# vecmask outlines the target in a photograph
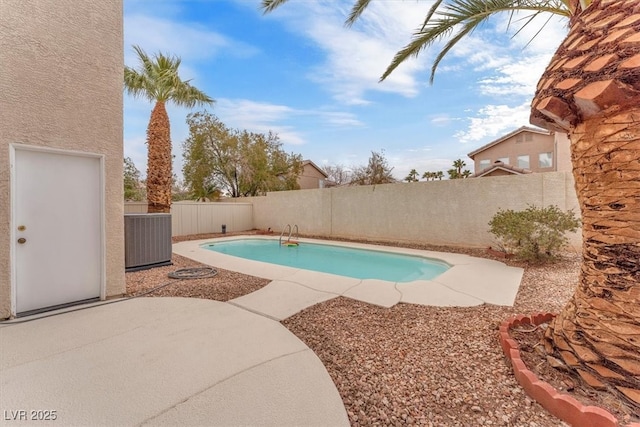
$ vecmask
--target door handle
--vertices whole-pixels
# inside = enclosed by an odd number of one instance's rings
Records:
[[[17,240],[17,241],[19,244],[23,244],[26,243],[26,239],[22,237]]]

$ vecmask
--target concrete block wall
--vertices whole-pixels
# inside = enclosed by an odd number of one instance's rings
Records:
[[[266,197],[255,197],[242,200],[254,204],[254,227],[263,229],[271,228],[278,233],[288,224],[297,224],[301,234],[371,240],[411,242],[470,247],[484,247],[496,244],[489,232],[488,222],[499,209],[523,210],[529,205],[544,206],[555,205],[564,210],[572,209],[579,217],[579,208],[575,192],[573,178],[570,172],[553,172],[514,176],[506,176],[459,180],[451,180],[307,190],[269,193]],[[576,250],[580,250],[581,236],[579,232],[570,235],[570,244]]]

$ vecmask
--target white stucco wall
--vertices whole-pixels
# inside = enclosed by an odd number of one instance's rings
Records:
[[[122,134],[123,25],[122,20],[122,0],[99,2],[79,0],[0,0],[0,131],[0,318],[8,318],[11,298],[10,273],[10,195],[9,144],[16,143],[101,154],[105,155],[106,185],[105,203],[106,233],[106,296],[122,294],[125,290],[124,270],[122,161],[123,157]]]
[[[266,197],[256,197],[243,200],[252,202],[254,206],[254,227],[262,229],[270,228],[279,233],[286,224],[297,224],[301,234],[388,241],[399,241],[473,247],[484,247],[494,244],[493,237],[489,232],[488,222],[499,208],[521,210],[530,205],[542,206],[555,205],[564,210],[573,209],[578,217],[580,213],[572,175],[567,172],[546,173],[459,180],[452,180],[294,191],[269,193]],[[570,245],[579,251],[582,236],[578,233],[570,235]]]

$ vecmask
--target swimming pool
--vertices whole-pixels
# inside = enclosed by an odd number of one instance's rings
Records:
[[[280,245],[278,240],[250,239],[240,239],[213,243],[207,243],[201,246],[206,249],[224,254],[257,261],[345,276],[360,279],[376,279],[394,282],[411,282],[417,280],[429,280],[447,271],[451,266],[443,261],[417,256],[405,255],[387,252],[344,247],[331,245],[309,243],[303,242],[296,246]]]

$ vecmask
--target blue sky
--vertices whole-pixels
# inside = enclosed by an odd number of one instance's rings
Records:
[[[429,70],[437,49],[423,51],[419,58],[404,63],[384,82],[377,82],[395,53],[409,41],[413,30],[420,25],[433,1],[374,0],[360,20],[350,29],[342,25],[352,2],[339,0],[292,0],[271,14],[262,16],[258,0],[124,0],[125,65],[138,66],[132,47],[135,43],[151,54],[160,51],[182,57],[181,76],[218,101],[207,109],[230,127],[257,132],[274,131],[279,135],[285,151],[301,154],[320,166],[341,164],[346,167],[365,165],[372,151],[383,152],[397,178],[402,180],[413,167],[419,172],[448,170],[455,159],[463,158],[472,171],[471,162],[466,153],[527,123],[536,83],[567,30],[564,21],[553,18],[539,35],[526,47],[541,25],[530,25],[518,34],[508,28],[508,15],[494,19],[456,47],[440,65],[433,85],[429,85]],[[152,105],[146,101],[124,96],[124,134],[125,156],[131,157],[142,174],[146,174],[146,129]],[[181,177],[182,159],[181,145],[188,135],[185,119],[190,110],[169,106],[175,172]]]

